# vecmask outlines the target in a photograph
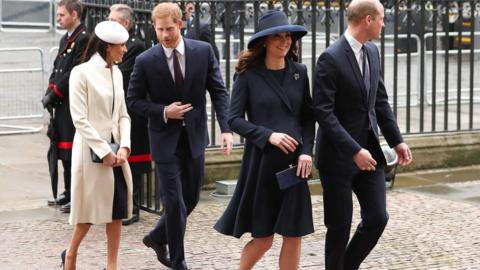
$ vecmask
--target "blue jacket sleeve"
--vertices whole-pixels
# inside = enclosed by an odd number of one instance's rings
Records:
[[[233,131],[244,137],[258,147],[262,149],[267,145],[269,138],[273,131],[265,127],[256,125],[246,120],[245,115],[246,111],[249,106],[249,89],[247,76],[244,73],[237,75],[234,81],[231,101],[230,102],[230,109],[228,123]]]
[[[158,104],[151,101],[148,97],[148,88],[149,90],[148,80],[145,71],[145,65],[142,61],[140,57],[136,57],[135,64],[130,79],[127,95],[127,102],[128,108],[137,114],[146,118],[156,118],[162,121],[155,121],[155,125],[164,125],[163,117],[165,106],[164,104]]]

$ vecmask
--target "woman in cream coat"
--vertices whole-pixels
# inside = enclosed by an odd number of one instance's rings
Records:
[[[113,63],[121,60],[123,55],[126,51],[125,43],[128,38],[128,33],[121,25],[115,22],[104,21],[98,24],[90,40],[84,55],[84,63],[74,68],[71,73],[70,80],[70,108],[73,122],[76,128],[72,151],[72,189],[70,223],[75,226],[69,248],[60,255],[66,269],[75,269],[77,253],[80,244],[92,224],[106,224],[106,231],[108,244],[107,263],[108,270],[117,268],[117,260],[121,234],[122,218],[130,218],[132,211],[132,186],[131,173],[127,160],[130,149],[130,119],[127,113],[124,96],[122,75],[119,69]],[[93,163],[90,149],[102,159],[103,163]],[[120,145],[118,152],[114,154],[109,145],[110,141]]]

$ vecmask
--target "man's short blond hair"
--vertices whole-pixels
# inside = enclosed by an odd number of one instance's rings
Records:
[[[155,23],[155,20],[158,19],[167,17],[171,17],[174,23],[177,23],[182,20],[182,11],[178,5],[179,4],[163,2],[165,3],[160,3],[154,7],[151,17],[153,23]]]
[[[353,24],[357,24],[364,18],[368,15],[374,17],[378,15],[379,15],[379,7],[383,5],[377,0],[353,0],[349,5],[347,11],[348,22]]]

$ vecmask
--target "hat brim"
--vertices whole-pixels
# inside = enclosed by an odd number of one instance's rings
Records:
[[[305,27],[300,25],[280,25],[282,26],[278,26],[266,29],[258,32],[251,36],[248,42],[247,46],[248,50],[252,48],[254,43],[260,38],[274,34],[288,32],[292,34],[296,40],[297,40],[301,38],[307,34],[307,31]]]

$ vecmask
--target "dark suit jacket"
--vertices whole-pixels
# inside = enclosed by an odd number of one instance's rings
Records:
[[[282,86],[263,64],[252,68],[237,76],[234,83],[230,108],[229,123],[232,130],[244,137],[258,148],[263,149],[268,143],[268,139],[273,132],[280,132],[288,134],[301,144],[300,154],[312,155],[314,136],[314,120],[312,112],[307,70],[304,65],[289,60]],[[248,120],[244,119],[247,113]]]
[[[195,20],[191,20],[187,26],[187,30],[188,30],[185,36],[186,38],[200,40],[211,44],[214,51],[215,56],[218,61],[219,57],[219,52],[217,47],[215,43],[212,43],[212,37],[210,29],[210,25],[200,22],[199,28],[199,32],[198,36],[197,33],[195,25]]]
[[[315,85],[313,94],[314,104],[314,114],[319,125],[316,148],[316,166],[321,171],[339,173],[354,173],[359,170],[353,161],[353,156],[363,148],[379,153],[376,162],[385,163],[378,140],[378,125],[391,148],[403,141],[394,115],[388,102],[388,98],[381,74],[379,53],[377,47],[371,42],[366,44],[369,60],[371,86],[368,97],[362,75],[353,51],[346,38],[343,36],[333,44],[319,57],[316,68]],[[374,136],[375,142],[373,148],[367,146],[369,136]]]
[[[227,122],[227,115],[229,96],[221,76],[220,70],[211,46],[204,42],[184,38],[186,66],[184,83],[184,87],[181,93],[176,92],[174,81],[168,67],[166,56],[162,46],[158,44],[144,52],[136,58],[134,69],[131,75],[127,98],[128,107],[136,113],[148,118],[148,124],[152,156],[155,161],[165,162],[173,158],[182,129],[182,120],[169,119],[166,124],[163,118],[164,108],[173,102],[180,101],[184,104],[191,103],[194,109],[185,114],[185,124],[192,157],[195,158],[203,154],[208,142],[206,102],[206,90],[210,92],[211,102],[215,109],[221,132],[230,132]]]

